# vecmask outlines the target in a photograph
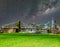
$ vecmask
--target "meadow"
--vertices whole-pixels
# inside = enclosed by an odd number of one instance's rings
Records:
[[[13,33],[9,34],[0,34],[0,47],[60,47],[60,35],[54,34],[24,34],[16,33]]]

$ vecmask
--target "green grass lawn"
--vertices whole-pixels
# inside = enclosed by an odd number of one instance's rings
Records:
[[[0,34],[0,47],[60,47],[60,35],[55,35],[43,34],[22,34],[16,33],[18,34],[14,33],[16,34]]]

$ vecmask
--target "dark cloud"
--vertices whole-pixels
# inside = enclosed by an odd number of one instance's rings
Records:
[[[51,20],[51,19],[53,15],[54,19],[56,19],[60,25],[60,22],[58,21],[60,16],[60,9],[58,9],[58,6],[60,8],[59,3],[60,5],[60,1],[59,0],[53,1],[55,0],[0,0],[0,25],[6,24],[9,23],[14,22],[18,20],[22,20],[20,21],[28,24],[33,23],[46,23],[46,22]],[[42,15],[42,13],[44,13],[49,7],[51,10],[52,7],[56,8],[56,9],[55,13],[53,10],[52,13],[47,14],[45,15],[46,14]]]

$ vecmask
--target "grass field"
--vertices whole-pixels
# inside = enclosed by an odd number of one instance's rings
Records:
[[[60,47],[60,36],[59,35],[55,35],[43,34],[22,34],[16,33],[18,34],[14,33],[16,34],[0,34],[0,47]]]

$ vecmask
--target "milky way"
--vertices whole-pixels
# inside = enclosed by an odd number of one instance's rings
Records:
[[[58,24],[60,24],[59,18],[60,20],[59,16],[60,18],[60,8],[59,10],[60,6],[59,3],[60,5],[60,1],[58,0],[0,0],[0,25],[6,24],[9,23],[14,22],[18,20],[22,20],[20,21],[27,24],[35,23],[38,24],[45,23],[52,20],[51,19],[53,16],[56,21],[57,19]]]

